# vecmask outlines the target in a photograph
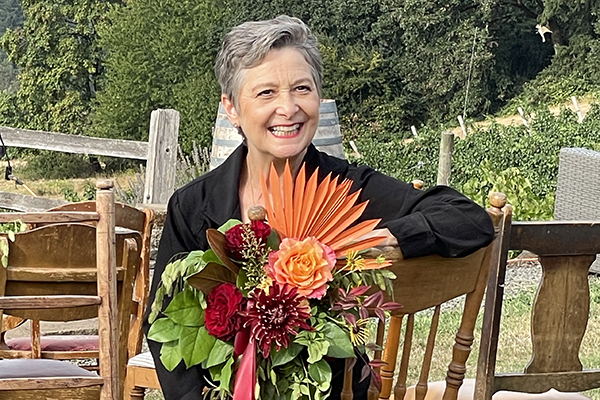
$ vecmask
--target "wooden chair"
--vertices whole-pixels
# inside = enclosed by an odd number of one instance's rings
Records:
[[[119,291],[120,345],[120,384],[124,385],[127,359],[141,351],[143,337],[141,330],[141,325],[149,290],[149,260],[151,235],[154,216],[153,212],[149,209],[142,211],[127,205],[115,203],[115,221],[117,232],[117,252],[118,260],[122,260],[121,256],[124,240],[130,238],[135,239],[137,248],[142,250],[135,256],[127,260],[136,265],[129,266],[127,270],[131,273],[123,280]],[[28,357],[27,352],[31,352],[31,357],[36,358],[67,359],[92,358],[98,359],[98,335],[55,335],[41,336],[39,320],[31,320],[31,337],[12,338],[4,342],[5,351],[0,351],[0,356],[11,357]],[[94,201],[67,204],[47,211],[51,212],[95,212],[96,206]],[[40,227],[49,224],[35,224],[34,226]],[[84,221],[93,225],[95,221]]]
[[[588,279],[588,270],[600,251],[600,221],[590,222],[544,221],[540,222],[513,222],[507,231],[502,260],[490,278],[484,316],[484,330],[487,334],[482,337],[474,397],[468,397],[475,400],[513,398],[544,399],[577,399],[586,397],[577,393],[572,393],[600,387],[600,370],[584,370],[579,358],[580,345],[586,330],[590,301]],[[495,365],[500,325],[507,252],[509,250],[528,250],[538,256],[543,272],[532,309],[531,327],[532,357],[522,373],[496,374]]]
[[[490,198],[492,206],[488,211],[494,223],[496,231],[496,238],[489,246],[463,258],[444,258],[437,256],[430,256],[393,262],[391,269],[397,276],[394,285],[394,300],[404,306],[390,318],[386,343],[382,351],[375,352],[375,359],[381,359],[385,363],[380,369],[382,383],[381,392],[376,388],[373,379],[369,392],[369,400],[384,399],[391,398],[403,318],[407,319],[401,360],[397,374],[398,378],[393,391],[393,399],[424,399],[428,389],[428,377],[442,304],[459,296],[466,295],[461,322],[452,351],[452,360],[448,368],[443,394],[445,400],[455,399],[464,378],[466,369],[465,365],[471,349],[476,318],[480,307],[490,270],[499,260],[506,221],[510,221],[512,208],[506,205],[506,196],[500,193],[494,193]],[[407,388],[407,379],[416,312],[434,308],[421,372],[416,388]],[[352,400],[352,370],[346,368],[342,400]],[[377,333],[377,344],[383,345],[385,325],[380,322]],[[387,254],[388,258],[394,258],[392,254]]]
[[[94,311],[99,321],[99,375],[68,362],[48,359],[0,359],[0,398],[9,400],[24,399],[89,399],[118,400],[120,396],[118,377],[119,373],[119,321],[117,315],[117,275],[126,275],[126,270],[118,271],[116,265],[114,196],[111,181],[99,181],[97,185],[97,212],[15,213],[0,213],[0,222],[7,222],[19,219],[27,223],[48,222],[52,225],[17,234],[13,243],[6,235],[0,236],[2,255],[7,261],[7,267],[0,267],[0,310],[7,314],[29,319],[52,319],[54,314],[59,313],[62,320],[75,320]],[[124,258],[135,256],[137,251],[135,240],[125,239]],[[88,220],[97,220],[97,227],[76,223]],[[90,265],[88,257],[90,247],[96,257]],[[49,283],[48,276],[58,278],[59,282]],[[22,277],[28,277],[28,283],[23,285]],[[46,253],[48,259],[39,256]]]

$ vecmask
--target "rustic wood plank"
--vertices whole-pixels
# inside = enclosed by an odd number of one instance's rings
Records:
[[[97,305],[101,304],[101,298],[98,296],[82,296],[73,295],[69,296],[28,296],[0,297],[0,309],[8,310],[15,309],[31,309],[35,308],[42,309],[65,308]]]
[[[98,220],[98,214],[94,212],[64,212],[58,213],[36,212],[17,213],[0,213],[0,223],[7,223],[17,221],[29,224],[48,223],[57,223],[78,222],[83,221]]]
[[[104,382],[104,378],[100,377],[64,377],[60,378],[17,378],[0,380],[0,393],[5,390],[20,390],[43,389],[58,389],[65,388],[86,387],[102,385]]]
[[[532,358],[525,370],[527,373],[550,372],[581,371],[582,365],[579,356],[579,351],[586,329],[589,312],[589,295],[588,272],[590,266],[595,259],[595,254],[590,256],[552,257],[539,257],[543,272],[540,285],[533,306],[531,327],[533,351]]]
[[[12,285],[14,281],[29,282],[76,282],[80,284],[84,282],[96,283],[96,268],[58,268],[30,267],[14,267],[8,266],[7,273],[9,284],[7,285]],[[122,282],[125,271],[123,267],[117,268],[117,279]]]
[[[148,161],[146,167],[146,172],[144,194],[144,203],[157,203],[166,204],[173,193],[175,189],[175,178],[178,136],[180,115],[178,111],[169,109],[167,110],[154,110],[151,115],[148,149]]]
[[[70,153],[96,155],[125,158],[146,160],[148,156],[148,143],[144,142],[116,139],[109,139],[42,131],[38,131],[5,127],[0,126],[0,133],[4,139],[4,143],[8,146],[49,150]]]
[[[512,223],[510,239],[510,249],[528,250],[538,255],[560,255],[564,256],[571,255],[596,254],[600,253],[600,241],[596,238],[600,238],[600,224],[596,221],[551,221],[519,222],[521,221]]]
[[[527,392],[532,393],[543,393],[553,388],[559,391],[566,392],[579,392],[600,387],[600,370],[585,370],[587,371],[567,372],[543,373],[500,374],[496,375],[494,382],[494,393],[501,390],[516,391],[523,391],[523,388],[527,388]]]
[[[100,216],[96,227],[97,237],[97,248],[98,292],[99,296],[105,300],[101,302],[98,311],[99,355],[100,376],[104,377],[104,385],[101,392],[100,400],[119,399],[119,351],[117,293],[115,234],[115,211],[114,194],[112,190],[113,185],[110,180],[97,181],[96,209]]]
[[[69,202],[61,200],[51,199],[41,197],[33,197],[33,196],[15,193],[4,192],[0,191],[0,208],[25,212],[32,212],[43,211],[53,207],[59,206]]]

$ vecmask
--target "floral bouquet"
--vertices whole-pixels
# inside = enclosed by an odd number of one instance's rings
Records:
[[[161,362],[171,371],[183,360],[187,368],[198,364],[211,373],[209,394],[223,399],[232,396],[235,400],[272,399],[324,399],[330,393],[332,372],[327,359],[365,357],[362,379],[371,374],[379,381],[365,355],[368,344],[367,318],[373,314],[383,320],[386,312],[402,307],[397,303],[384,301],[383,291],[391,291],[394,274],[385,268],[391,264],[383,258],[364,259],[360,252],[381,243],[382,237],[363,238],[375,228],[380,220],[368,220],[355,224],[368,203],[355,204],[361,191],[349,194],[352,181],[327,178],[318,184],[316,170],[307,181],[304,165],[294,182],[290,168],[287,164],[281,178],[272,166],[268,180],[261,176],[265,207],[252,207],[249,213],[250,223],[231,220],[217,230],[208,229],[207,238],[211,248],[206,251],[195,251],[166,265],[151,311],[149,339],[162,343]],[[172,297],[166,308],[162,309],[164,296]]]

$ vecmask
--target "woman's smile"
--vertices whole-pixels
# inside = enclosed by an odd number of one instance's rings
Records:
[[[300,131],[303,124],[298,123],[286,126],[281,125],[279,126],[275,126],[268,128],[274,136],[284,138],[290,138],[298,135]]]

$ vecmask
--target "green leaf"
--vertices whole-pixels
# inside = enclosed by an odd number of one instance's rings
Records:
[[[268,238],[267,239],[267,247],[268,247],[273,250],[277,250],[279,248],[280,240],[275,230],[272,230]]]
[[[4,254],[3,254],[1,258],[1,262],[3,267],[6,268],[7,268],[8,264],[8,256]]]
[[[228,230],[234,226],[244,223],[242,221],[235,219],[230,219],[224,224],[220,227],[219,226],[218,231],[224,234],[225,234],[227,230]]]
[[[314,363],[322,359],[327,353],[330,345],[328,341],[323,339],[319,339],[321,340],[316,340],[312,342],[308,345],[308,352],[309,356],[307,360],[308,363]]]
[[[199,251],[193,251],[183,260],[185,272],[184,273],[185,278],[198,272],[202,270],[206,266],[206,262],[204,261],[204,257],[205,251],[197,250]]]
[[[333,322],[327,321],[321,331],[330,345],[327,351],[327,356],[337,358],[351,358],[355,356],[354,349],[349,336],[349,333]]]
[[[312,379],[319,384],[319,388],[321,391],[325,391],[329,390],[332,373],[330,365],[324,360],[321,360],[313,364],[309,364],[308,369],[309,374]]]
[[[181,362],[182,358],[181,351],[178,341],[171,341],[173,342],[164,343],[161,347],[161,352],[160,359],[162,363],[168,371],[173,371],[177,365]]]
[[[282,348],[278,351],[273,354],[272,359],[272,367],[283,365],[287,363],[296,357],[302,350],[303,346],[297,343],[292,342],[287,348]]]
[[[232,374],[232,368],[234,360],[231,356],[227,361],[223,367],[221,371],[220,388],[229,392],[230,383]]]
[[[215,343],[210,352],[205,364],[205,368],[209,368],[222,363],[226,361],[228,357],[230,357],[233,352],[233,345],[229,343],[217,339]]]
[[[168,316],[174,322],[180,325],[195,327],[201,326],[204,324],[203,311],[201,308],[198,295],[191,290],[184,290],[173,297],[173,298],[163,313]]]
[[[151,325],[148,334],[148,339],[161,343],[165,343],[179,339],[181,331],[181,326],[176,324],[171,320],[167,318],[162,318],[155,321]]]
[[[183,327],[179,341],[182,354],[187,367],[189,368],[192,366],[197,365],[205,361],[210,353],[215,343],[216,338],[208,333],[205,327]]]
[[[219,258],[216,254],[211,248],[204,253],[202,260],[207,264],[213,262],[218,264],[222,264],[221,260]]]
[[[15,238],[15,232],[11,231],[8,231],[8,237],[10,241],[14,242]]]

